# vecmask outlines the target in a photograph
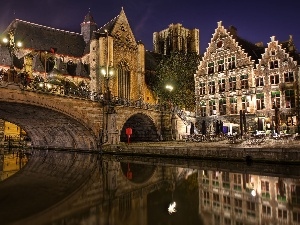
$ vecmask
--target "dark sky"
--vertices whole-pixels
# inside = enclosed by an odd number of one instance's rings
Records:
[[[137,41],[140,40],[144,43],[147,50],[152,50],[152,38],[153,32],[165,29],[172,23],[180,23],[185,27],[190,29],[195,28],[200,29],[200,52],[203,53],[208,46],[213,33],[217,26],[217,21],[221,21],[227,29],[231,24],[237,28],[239,36],[249,41],[254,43],[262,41],[265,44],[270,41],[270,37],[274,35],[278,41],[286,41],[292,34],[296,45],[296,48],[300,50],[300,28],[299,24],[300,8],[300,0],[253,0],[249,1],[239,0],[210,0],[208,1],[196,0],[111,0],[107,1],[99,0],[1,0],[0,15],[0,33],[4,30],[14,18],[15,18],[51,27],[80,33],[80,25],[90,8],[90,10],[99,28],[119,14],[122,6],[128,19],[135,37]]]

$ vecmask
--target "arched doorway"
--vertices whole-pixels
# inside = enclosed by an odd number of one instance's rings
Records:
[[[145,142],[158,141],[158,137],[157,128],[156,129],[154,122],[147,115],[140,113],[139,113],[132,116],[127,120],[122,129],[120,139],[121,142],[127,142],[128,140],[126,133],[126,128],[132,128],[132,134],[130,137],[130,142]]]

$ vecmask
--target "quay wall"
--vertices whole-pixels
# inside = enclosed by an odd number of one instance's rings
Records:
[[[271,147],[273,148],[267,147],[234,147],[230,146],[226,147],[218,146],[210,147],[202,146],[191,146],[187,145],[179,146],[168,146],[148,144],[143,145],[139,144],[128,144],[124,145],[114,145],[106,146],[102,149],[104,153],[114,154],[135,155],[162,157],[194,158],[202,159],[215,160],[222,160],[245,161],[252,162],[250,161],[263,162],[283,162],[296,163],[300,162],[300,147]]]

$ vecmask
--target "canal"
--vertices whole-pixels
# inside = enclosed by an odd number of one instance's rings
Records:
[[[69,225],[77,224],[98,225],[107,224],[111,225],[128,224],[132,225],[185,224],[225,225],[260,224],[300,224],[300,165],[285,163],[270,163],[222,160],[211,160],[171,157],[134,156],[118,154],[105,154],[97,152],[82,152],[58,150],[38,149],[31,149],[24,153],[24,159],[11,152],[5,152],[1,155],[0,210],[1,224],[6,225],[10,224]]]

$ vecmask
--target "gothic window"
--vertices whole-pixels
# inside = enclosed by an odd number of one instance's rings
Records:
[[[229,90],[232,91],[236,91],[236,77],[230,77],[229,80]]]
[[[220,100],[219,98],[219,109],[220,115],[226,115],[226,99],[225,98],[221,98]]]
[[[270,69],[273,69],[278,68],[278,60],[273,60],[275,61],[270,61],[269,63]]]
[[[215,115],[216,113],[216,104],[215,100],[211,100],[210,99],[209,104],[210,115]]]
[[[229,58],[228,59],[228,68],[229,70],[234,69],[235,69],[236,65],[236,62],[235,57],[231,57]]]
[[[284,73],[284,78],[285,82],[294,82],[294,73],[292,71]]]
[[[231,99],[230,97],[230,114],[237,114],[237,98],[236,97],[232,97]]]
[[[205,83],[200,83],[199,86],[199,95],[205,95]]]
[[[271,95],[272,109],[275,109],[275,107],[280,108],[280,91],[273,91],[272,90]]]
[[[219,92],[225,92],[225,79],[221,79],[218,81],[219,87]]]
[[[248,89],[249,87],[248,80],[248,76],[246,73],[245,75],[241,75],[240,80],[241,78],[241,88],[244,89]]]
[[[208,62],[208,74],[210,74],[214,73],[214,62],[210,62],[209,64]]]
[[[286,108],[295,108],[295,91],[293,90],[286,90],[285,92],[285,96]]]
[[[218,63],[218,72],[220,72],[224,71],[224,60],[219,60]]]
[[[130,71],[128,65],[125,63],[123,62],[119,64],[118,71],[118,97],[125,99],[130,99],[130,87],[131,89],[130,82]]]
[[[274,74],[270,75],[270,84],[273,85],[279,84],[279,74]]]
[[[265,108],[264,101],[264,94],[262,93],[258,94],[256,94],[256,104],[257,110],[261,110]]]
[[[209,91],[208,89],[209,93],[210,94],[215,94],[215,81],[209,81],[208,84]]]
[[[260,77],[256,77],[256,87],[263,87],[264,85],[264,80],[263,76],[258,76]]]

